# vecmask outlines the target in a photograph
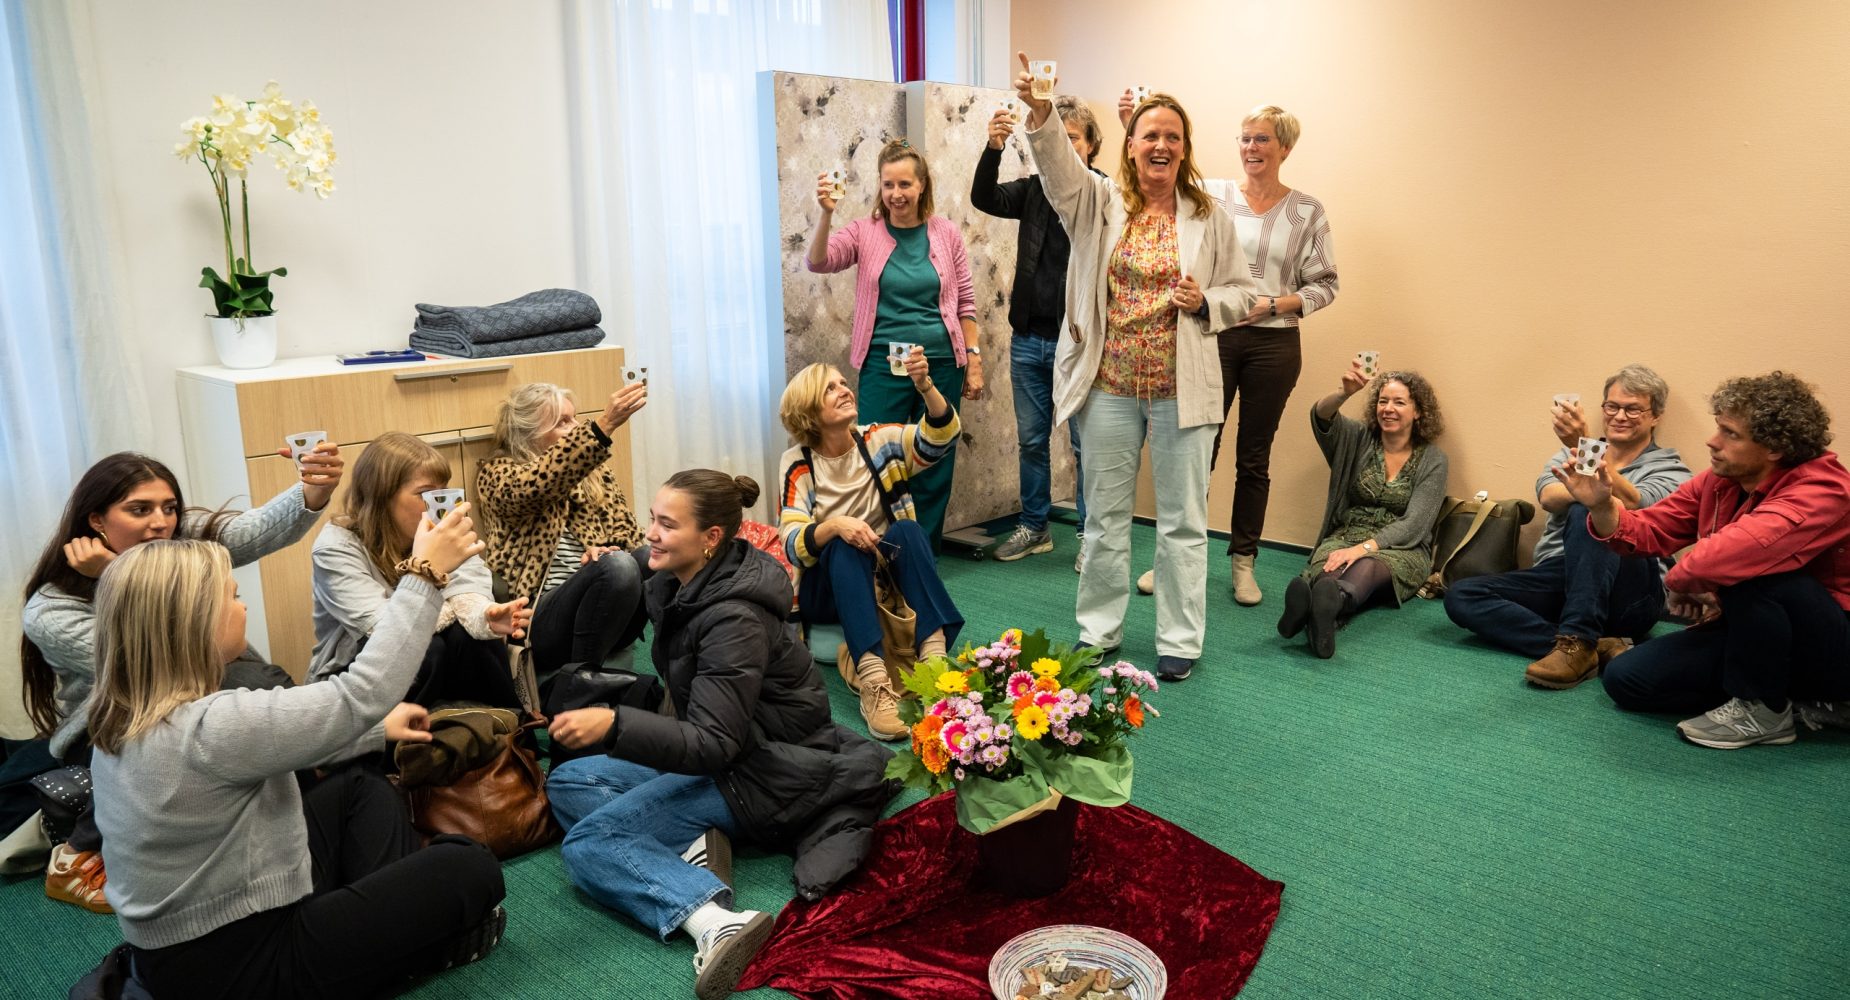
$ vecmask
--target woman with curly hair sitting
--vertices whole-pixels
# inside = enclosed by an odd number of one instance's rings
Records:
[[[1278,631],[1287,639],[1307,630],[1312,652],[1321,659],[1334,656],[1334,632],[1379,594],[1398,605],[1414,594],[1431,571],[1436,519],[1444,499],[1448,468],[1446,454],[1432,443],[1443,430],[1439,404],[1431,385],[1415,371],[1390,371],[1368,382],[1358,360],[1343,373],[1340,388],[1312,405],[1311,426],[1331,472],[1320,540],[1304,571],[1288,585]],[[1342,416],[1340,406],[1367,385],[1369,389],[1363,423]]]

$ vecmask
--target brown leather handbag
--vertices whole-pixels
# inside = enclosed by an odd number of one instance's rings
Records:
[[[481,842],[503,861],[558,841],[563,833],[552,814],[545,790],[545,777],[534,753],[520,739],[544,723],[534,719],[512,732],[497,737],[498,752],[485,764],[468,771],[449,784],[420,787],[408,790],[407,797],[414,827],[427,837],[443,834],[460,834]]]

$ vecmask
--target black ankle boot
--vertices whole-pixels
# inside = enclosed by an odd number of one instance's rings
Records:
[[[1278,633],[1285,638],[1293,638],[1303,630],[1310,615],[1311,599],[1311,589],[1309,584],[1300,576],[1292,579],[1287,586],[1284,601],[1284,609],[1277,625]]]
[[[1319,658],[1328,659],[1333,657],[1335,650],[1334,638],[1347,598],[1336,578],[1328,574],[1319,578],[1310,586],[1310,609],[1308,619],[1309,644],[1313,654]]]

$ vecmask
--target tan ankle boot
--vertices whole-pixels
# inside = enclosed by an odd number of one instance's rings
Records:
[[[1525,671],[1525,678],[1531,683],[1544,688],[1562,690],[1573,688],[1599,671],[1600,663],[1594,645],[1577,636],[1561,635],[1556,637],[1554,650],[1544,657],[1530,664]]]
[[[1601,637],[1596,644],[1596,655],[1599,667],[1603,669],[1615,658],[1633,648],[1633,643],[1630,639],[1614,637]]]
[[[1235,601],[1244,606],[1256,606],[1262,602],[1262,593],[1256,581],[1254,574],[1255,555],[1231,555],[1233,590]]]

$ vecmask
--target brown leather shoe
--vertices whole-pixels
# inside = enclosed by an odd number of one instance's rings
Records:
[[[1594,645],[1576,635],[1558,635],[1555,640],[1555,649],[1545,657],[1530,664],[1525,671],[1525,678],[1532,684],[1548,689],[1565,690],[1576,686],[1598,672],[1600,665]]]
[[[98,913],[110,914],[114,911],[104,897],[106,877],[101,853],[89,851],[79,852],[62,843],[53,848],[47,870],[45,894],[51,899],[70,903]]]
[[[1615,637],[1601,637],[1596,644],[1596,654],[1599,667],[1603,670],[1611,660],[1633,648],[1634,644],[1630,639]]]

